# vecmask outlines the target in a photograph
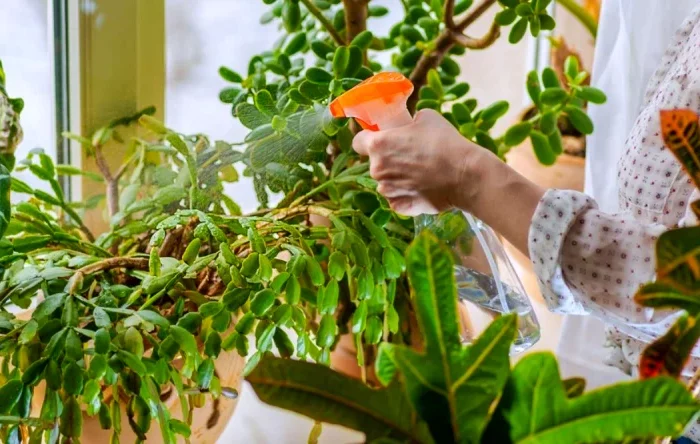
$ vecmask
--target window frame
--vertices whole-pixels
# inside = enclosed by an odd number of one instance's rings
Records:
[[[54,41],[54,63],[57,160],[85,170],[97,172],[96,165],[79,143],[63,139],[60,133],[67,131],[87,136],[113,119],[134,113],[148,106],[156,106],[156,117],[163,120],[166,83],[165,42],[165,0],[55,0],[50,3],[51,31]],[[91,196],[104,192],[104,188],[81,176],[75,176],[63,184],[71,200],[85,200]],[[99,233],[108,229],[108,224],[103,220],[101,207],[86,213],[85,223],[92,230]],[[124,147],[116,145],[105,147],[106,162],[114,168],[121,163],[125,154]],[[139,134],[137,129],[130,129],[121,133],[126,138]]]

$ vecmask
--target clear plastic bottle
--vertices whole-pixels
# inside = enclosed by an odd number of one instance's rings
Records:
[[[490,228],[469,214],[458,211],[450,211],[437,216],[418,216],[415,223],[417,233],[428,228],[452,248],[455,258],[455,269],[462,319],[464,341],[470,342],[496,317],[506,313],[515,313],[519,315],[518,336],[512,348],[512,353],[523,352],[540,339],[540,328],[532,306],[509,260],[501,243]],[[337,118],[354,117],[363,128],[371,131],[384,130],[410,125],[413,121],[406,104],[414,88],[411,82],[401,74],[385,72],[371,77],[335,99],[329,106],[330,115]]]
[[[493,319],[505,313],[518,313],[518,335],[511,349],[511,354],[518,354],[528,349],[540,339],[540,326],[530,301],[500,241],[492,230],[485,224],[470,214],[458,210],[454,210],[437,215],[424,215],[417,217],[415,223],[416,233],[428,229],[452,249],[455,263],[455,274],[458,290],[463,340],[468,343],[478,336]]]

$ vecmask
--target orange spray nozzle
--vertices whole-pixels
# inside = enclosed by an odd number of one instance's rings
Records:
[[[411,122],[411,117],[407,109],[406,103],[414,88],[410,80],[401,74],[393,72],[383,72],[370,77],[337,98],[330,105],[331,115],[336,118],[346,117],[355,118],[364,129],[375,131],[407,124]]]

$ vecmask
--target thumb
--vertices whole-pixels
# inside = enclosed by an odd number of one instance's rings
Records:
[[[364,156],[369,156],[369,149],[372,143],[373,138],[375,137],[375,133],[367,130],[363,130],[356,135],[353,140],[352,144],[353,148],[359,155]]]

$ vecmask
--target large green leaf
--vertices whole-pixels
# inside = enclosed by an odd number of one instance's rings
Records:
[[[508,378],[510,366],[509,351],[516,332],[516,316],[505,316],[497,319],[472,346],[462,346],[458,328],[456,284],[450,252],[434,235],[425,232],[416,239],[407,252],[408,273],[413,292],[414,302],[419,324],[425,339],[425,353],[420,353],[406,347],[383,345],[382,352],[385,356],[378,360],[378,374],[386,381],[388,372],[395,366],[402,375],[410,401],[420,417],[426,421],[433,437],[438,442],[478,442],[490,418],[492,406],[499,396]]]
[[[615,385],[569,399],[561,381],[556,360],[551,353],[536,353],[523,358],[514,368],[498,407],[496,415],[498,419],[491,424],[482,442],[555,444],[566,443],[595,443],[619,441],[632,438],[646,438],[662,436],[678,436],[700,407],[682,384],[670,378],[663,377]]]
[[[369,441],[383,437],[427,443],[432,442],[424,425],[413,421],[411,407],[397,383],[384,390],[373,390],[359,381],[340,374],[324,366],[301,361],[292,361],[287,359],[267,357],[262,359],[250,375],[246,378],[262,401],[272,405],[294,411],[323,422],[342,425],[365,433]]]

